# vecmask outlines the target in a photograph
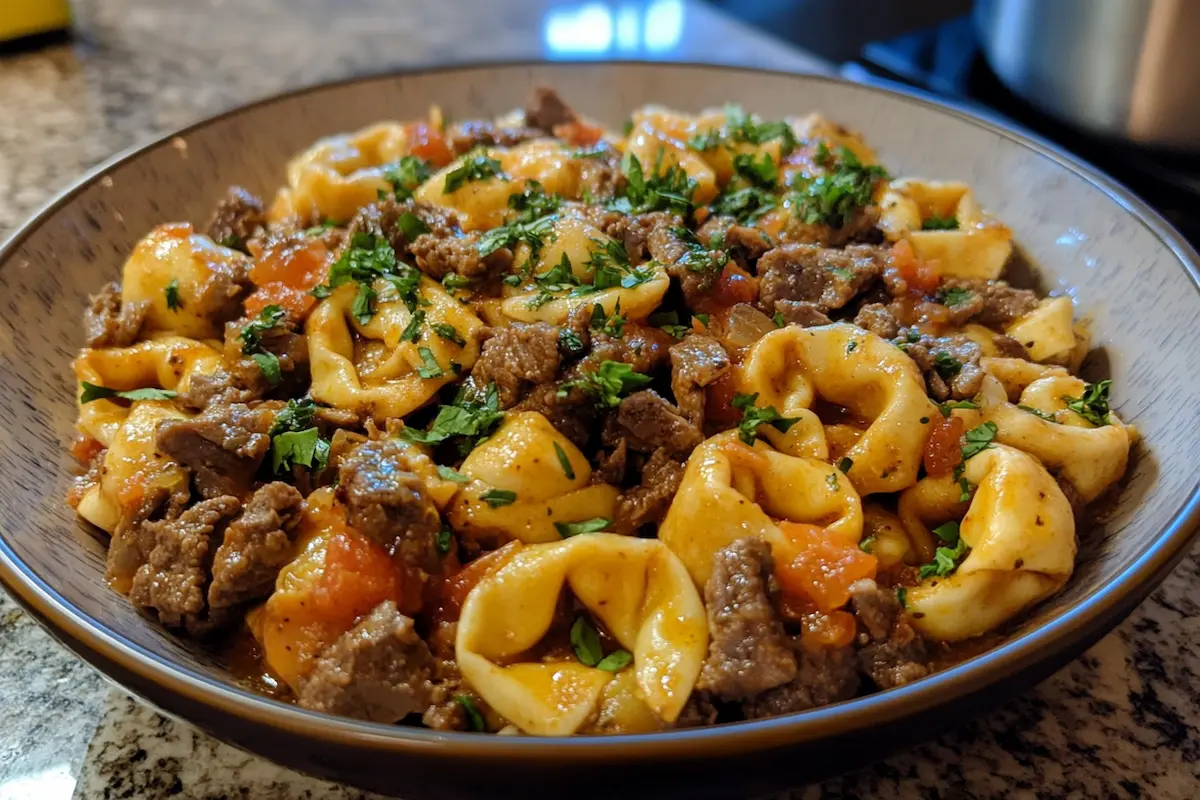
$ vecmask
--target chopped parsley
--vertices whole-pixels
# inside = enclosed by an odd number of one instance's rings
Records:
[[[435,544],[437,549],[440,554],[445,555],[449,553],[453,548],[454,542],[454,535],[452,530],[448,528],[443,528],[438,532]]]
[[[653,171],[647,177],[638,158],[631,152],[626,152],[622,159],[622,170],[627,180],[624,195],[609,205],[612,209],[628,214],[644,213],[659,210],[688,214],[693,206],[692,197],[698,184],[677,163],[663,171],[661,167],[663,152],[660,148]]]
[[[569,538],[576,535],[603,531],[612,525],[612,519],[598,517],[576,522],[555,522],[555,527],[562,538]]]
[[[422,274],[413,267],[397,260],[396,255],[386,238],[368,233],[356,233],[330,269],[327,283],[316,286],[310,293],[317,298],[326,298],[338,287],[351,282],[358,284],[358,293],[352,307],[352,313],[360,324],[367,324],[373,316],[377,294],[373,286],[378,279],[387,281],[410,310],[415,310],[421,299],[418,291]]]
[[[837,466],[839,470],[844,474],[848,474],[853,465],[853,460],[848,457],[844,457],[838,461]]]
[[[596,302],[593,306],[590,321],[590,327],[595,330],[617,338],[621,337],[627,318],[620,314],[620,300],[617,299],[612,315],[606,313],[602,304]]]
[[[996,423],[989,421],[965,433],[965,443],[962,448],[962,456],[964,461],[976,455],[986,449],[992,448],[994,440],[998,432]]]
[[[445,480],[457,483],[464,483],[469,482],[470,478],[464,474],[450,467],[442,465],[437,465],[436,470],[439,477]]]
[[[552,214],[527,221],[518,219],[488,231],[479,239],[478,250],[482,257],[486,257],[503,248],[514,250],[520,241],[530,245],[531,258],[535,258],[543,246],[546,239],[554,237],[553,227],[556,217]]]
[[[384,169],[383,177],[391,186],[396,200],[402,201],[412,198],[413,191],[432,176],[434,172],[428,162],[414,156],[409,155],[403,157],[395,164]]]
[[[836,472],[834,473],[830,473],[826,478],[826,483],[830,490],[834,492],[840,492],[840,486]]]
[[[492,489],[479,496],[492,508],[496,508],[514,503],[517,497],[515,492],[507,490],[496,489]]]
[[[671,228],[671,233],[675,235],[686,248],[685,252],[679,262],[692,272],[703,273],[711,280],[715,280],[716,276],[728,262],[728,257],[723,248],[723,240],[716,242],[718,249],[711,249],[705,246],[691,230],[685,227]]]
[[[285,407],[279,410],[275,416],[268,434],[272,436],[285,432],[299,432],[312,427],[317,404],[310,398],[289,399]]]
[[[747,114],[738,106],[729,103],[725,108],[725,124],[720,128],[709,131],[691,138],[688,143],[691,148],[700,151],[711,150],[729,143],[743,143],[760,145],[774,139],[780,139],[781,156],[787,156],[796,148],[797,140],[791,126],[784,121],[764,122],[756,115]]]
[[[425,431],[407,426],[400,435],[404,438],[415,443],[436,445],[453,437],[463,437],[462,451],[468,451],[487,437],[505,415],[499,409],[498,392],[494,384],[489,384],[481,396],[470,387],[464,386],[450,405],[441,405],[429,429]]]
[[[949,401],[938,404],[938,409],[944,417],[951,417],[951,410],[960,409],[977,409],[980,407],[975,403],[968,400],[960,400],[956,401]]]
[[[632,655],[621,648],[606,656],[604,655],[599,635],[586,616],[581,615],[576,618],[570,632],[570,642],[577,658],[585,666],[594,667],[611,672],[617,672],[632,662]]]
[[[422,310],[418,310],[413,313],[409,322],[403,330],[400,337],[400,341],[405,342],[415,342],[419,340],[421,333],[421,328],[425,323],[426,313]]]
[[[963,367],[962,363],[945,351],[939,351],[934,354],[934,369],[939,376],[945,380],[950,380],[960,372]]]
[[[692,318],[699,320],[706,329],[709,325],[710,315],[705,313],[695,313]]]
[[[466,341],[452,324],[444,323],[435,323],[430,326],[435,333],[441,338],[451,342],[461,347],[466,345]]]
[[[785,327],[786,321],[782,312],[780,311],[776,311],[773,316],[772,319],[776,327],[780,328]]]
[[[421,235],[429,232],[429,228],[417,215],[412,212],[406,211],[400,215],[397,221],[397,226],[401,231],[408,242],[411,242]]]
[[[917,577],[922,580],[932,576],[945,577],[953,573],[959,564],[971,549],[961,537],[959,523],[951,521],[943,524],[933,529],[933,533],[946,545],[936,548],[933,562],[920,566]]]
[[[468,288],[474,285],[474,281],[470,278],[451,272],[444,276],[442,280],[443,288],[449,293],[453,295],[458,289]]]
[[[327,467],[331,443],[321,438],[317,427],[312,427],[305,430],[297,431],[289,430],[272,436],[271,445],[272,471],[278,473],[284,468],[302,466],[314,471],[320,471]]]
[[[241,250],[243,246],[243,243],[241,239],[235,235],[230,234],[224,237],[220,240],[219,244],[227,248]]]
[[[922,221],[922,230],[958,230],[959,224],[955,216],[941,217],[934,215]]]
[[[877,538],[875,535],[871,535],[860,541],[859,546],[863,552],[870,554],[872,551]]]
[[[596,665],[597,668],[609,672],[617,672],[630,664],[634,657],[627,651],[623,649],[618,649],[601,659]]]
[[[648,319],[650,324],[657,327],[670,335],[675,339],[680,340],[684,338],[690,329],[689,327],[681,324],[678,312],[674,311],[667,312],[657,312],[651,315]]]
[[[154,388],[144,388],[132,390],[116,390],[83,381],[80,403],[85,404],[99,399],[118,398],[132,401],[151,400],[165,400],[178,396],[176,391]]]
[[[763,424],[769,424],[781,432],[786,433],[790,427],[799,421],[798,417],[783,417],[774,406],[758,407],[754,405],[759,393],[749,394],[735,394],[731,403],[733,408],[743,411],[743,416],[737,427],[739,437],[745,444],[753,446],[757,435],[757,428]]]
[[[173,311],[177,311],[182,308],[182,302],[179,295],[179,283],[177,278],[172,278],[164,290],[166,306]]]
[[[455,702],[462,706],[467,716],[470,729],[476,732],[487,732],[487,727],[483,716],[471,696],[463,694],[454,697]]]
[[[942,287],[937,292],[937,299],[944,305],[951,308],[963,305],[971,301],[975,294],[972,290],[959,287]]]
[[[582,353],[584,349],[583,342],[576,332],[567,328],[561,328],[558,333],[557,340],[558,347],[571,355],[577,355]]]
[[[443,377],[445,373],[438,363],[431,349],[423,346],[418,348],[418,352],[425,365],[417,370],[418,376],[424,379],[433,379]]]
[[[1027,405],[1019,404],[1018,403],[1017,408],[1052,423],[1058,423],[1058,419],[1054,413],[1049,413]]]
[[[259,368],[270,386],[276,386],[282,381],[282,373],[278,357],[269,352],[255,353],[250,355],[251,358]]]
[[[1098,427],[1111,424],[1109,401],[1109,396],[1111,385],[1111,380],[1106,379],[1093,384],[1088,384],[1081,399],[1063,395],[1062,400],[1067,404],[1067,408],[1074,412],[1090,423]]]
[[[766,153],[762,153],[760,158],[756,159],[749,153],[738,153],[733,158],[733,167],[735,175],[745,180],[749,185],[767,189],[774,189],[778,182],[778,169],[773,159]]]
[[[619,405],[622,397],[632,391],[644,387],[652,381],[649,376],[635,372],[629,364],[608,360],[604,360],[594,372],[585,373],[579,378],[561,383],[556,396],[563,399],[572,388],[578,388],[593,397],[600,406],[612,408]]]
[[[778,201],[774,193],[757,187],[749,186],[740,188],[729,188],[716,199],[712,205],[713,212],[719,215],[734,216],[740,224],[751,225],[764,215],[777,207]]]
[[[249,356],[257,365],[270,385],[277,386],[282,378],[278,357],[264,348],[261,339],[263,334],[277,326],[286,319],[286,313],[281,306],[272,304],[264,307],[258,316],[243,327],[239,335],[242,341],[242,353]]]
[[[320,236],[329,230],[337,227],[337,223],[331,219],[326,219],[321,224],[313,226],[305,230],[304,234],[308,236]]]
[[[823,147],[818,150],[817,159],[825,169],[825,173],[816,177],[801,173],[794,178],[791,199],[798,218],[809,224],[824,223],[836,229],[848,223],[855,212],[872,201],[876,182],[889,178],[886,169],[877,165],[865,166],[848,148],[840,146],[836,157]]]
[[[566,476],[570,480],[574,480],[576,476],[572,465],[568,456],[559,443],[555,440],[553,447],[559,462]]]
[[[908,608],[907,601],[907,595],[908,589],[905,587],[897,587],[896,592],[897,600],[902,608],[906,609]]]
[[[858,345],[857,340],[852,340],[847,344],[846,351],[847,355],[855,351]]]
[[[516,212],[516,220],[524,222],[531,222],[536,219],[556,213],[560,209],[562,200],[557,194],[550,194],[546,193],[541,183],[535,180],[530,180],[522,192],[509,196],[507,203],[509,209]]]
[[[465,156],[456,168],[447,173],[443,188],[444,193],[449,194],[458,190],[468,182],[484,180],[502,175],[500,162],[490,157],[483,151],[476,151]]]

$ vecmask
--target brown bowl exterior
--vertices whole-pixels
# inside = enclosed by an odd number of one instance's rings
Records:
[[[1108,178],[1042,142],[921,97],[817,77],[717,67],[627,64],[493,65],[370,78],[298,92],[222,115],[109,162],[53,202],[0,250],[0,429],[0,580],[61,641],[126,687],[159,707],[233,743],[300,770],[411,798],[481,796],[515,786],[528,793],[568,789],[573,795],[612,794],[598,767],[621,776],[621,794],[747,795],[790,787],[867,762],[940,730],[1045,677],[1107,632],[1139,603],[1185,553],[1200,507],[1194,469],[1200,437],[1200,378],[1191,359],[1200,349],[1200,290],[1195,253],[1153,211]],[[267,196],[283,181],[285,160],[319,137],[385,118],[418,118],[435,102],[452,118],[486,117],[516,106],[535,85],[553,85],[582,110],[616,127],[635,106],[655,102],[693,111],[732,100],[772,118],[815,110],[862,131],[894,173],[970,182],[985,206],[1011,227],[1048,288],[1068,290],[1093,322],[1098,348],[1085,369],[1112,376],[1121,417],[1136,425],[1145,438],[1108,525],[1082,540],[1077,573],[1062,594],[1037,609],[1002,647],[912,685],[809,712],[767,720],[660,734],[603,738],[544,739],[455,734],[358,722],[315,714],[248,693],[231,682],[219,658],[140,616],[103,583],[103,547],[62,502],[71,480],[70,442],[75,411],[70,359],[81,343],[80,321],[88,293],[115,278],[132,245],[158,222],[178,220],[203,222],[216,199],[234,182]]]

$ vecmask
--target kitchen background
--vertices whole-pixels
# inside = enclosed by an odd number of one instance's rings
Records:
[[[929,0],[920,3],[877,0],[594,0],[590,2],[419,0],[77,0],[69,32],[39,29],[37,17],[63,0],[0,0],[0,39],[17,32],[36,34],[0,45],[0,238],[8,235],[40,205],[101,160],[153,136],[273,92],[352,75],[454,61],[632,58],[719,62],[901,82],[1016,121],[1092,161],[1133,187],[1194,240],[1200,235],[1200,166],[1188,148],[1200,150],[1200,117],[1186,99],[1198,70],[1191,70],[1199,5],[1181,0],[1057,0],[1053,2]],[[1002,798],[1195,798],[1200,788],[1200,562],[1198,549],[1127,623],[1038,689],[936,741],[911,748],[868,769],[796,793],[795,797]],[[131,699],[58,647],[0,591],[0,800],[119,797],[354,798],[363,794],[313,780],[234,750]],[[983,55],[986,46],[1013,89],[1007,88]],[[1052,106],[1075,124],[1045,113]]]

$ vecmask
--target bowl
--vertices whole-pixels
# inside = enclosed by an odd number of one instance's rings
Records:
[[[1200,374],[1192,364],[1200,345],[1200,283],[1196,253],[1148,206],[1104,175],[1044,142],[924,97],[821,77],[707,66],[624,64],[487,65],[366,78],[299,91],[220,115],[111,160],[60,195],[0,249],[0,516],[0,580],[60,641],[132,692],[222,739],[303,771],[406,797],[483,796],[507,787],[611,796],[617,774],[623,794],[748,795],[791,787],[864,763],[954,724],[1049,675],[1117,624],[1159,583],[1184,552],[1198,522],[1200,499],[1194,467],[1200,442]],[[310,712],[245,691],[230,679],[219,657],[151,623],[103,583],[104,547],[63,502],[71,480],[75,383],[68,364],[81,342],[81,320],[88,294],[116,277],[132,245],[158,222],[203,219],[230,183],[267,195],[283,180],[285,160],[318,138],[385,118],[418,118],[435,102],[452,118],[485,117],[519,106],[528,89],[551,85],[578,108],[616,127],[635,106],[657,102],[691,111],[733,100],[770,118],[818,109],[863,133],[895,174],[967,181],[987,208],[1012,227],[1027,259],[1038,266],[1044,288],[1069,293],[1092,321],[1097,347],[1084,370],[1112,377],[1118,410],[1145,438],[1106,526],[1083,537],[1076,574],[1061,594],[1036,609],[1003,644],[958,666],[904,687],[791,716],[659,734],[563,739],[487,736],[372,724]]]

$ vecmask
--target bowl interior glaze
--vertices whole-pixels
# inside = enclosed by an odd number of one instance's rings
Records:
[[[1200,442],[1200,375],[1192,364],[1200,345],[1200,305],[1193,251],[1150,210],[1101,175],[1019,135],[926,100],[829,79],[714,67],[625,64],[586,65],[496,65],[373,78],[295,93],[217,117],[111,163],[60,197],[0,252],[0,487],[0,576],[64,641],[157,703],[252,749],[268,750],[231,730],[239,717],[303,739],[336,739],[375,754],[404,752],[480,758],[642,759],[748,751],[857,730],[981,691],[996,681],[1062,654],[1116,624],[1181,555],[1195,522],[1197,449]],[[82,342],[81,319],[88,295],[118,275],[134,243],[159,222],[186,220],[201,226],[228,185],[237,183],[267,198],[283,182],[286,160],[319,137],[383,119],[416,119],[437,103],[450,118],[488,117],[518,106],[535,85],[551,85],[580,110],[617,128],[634,107],[655,102],[691,112],[733,100],[770,118],[816,110],[863,133],[893,174],[966,181],[986,208],[1010,226],[1046,290],[1069,293],[1092,323],[1096,348],[1086,369],[1112,377],[1116,409],[1144,438],[1109,523],[1083,540],[1077,571],[1064,592],[1035,611],[1003,647],[918,684],[807,714],[698,732],[624,738],[622,742],[507,742],[358,723],[314,715],[244,693],[231,683],[217,657],[141,617],[103,582],[104,546],[64,504],[74,465],[67,452],[75,413],[71,360]],[[349,779],[345,764],[310,763],[301,767]]]

